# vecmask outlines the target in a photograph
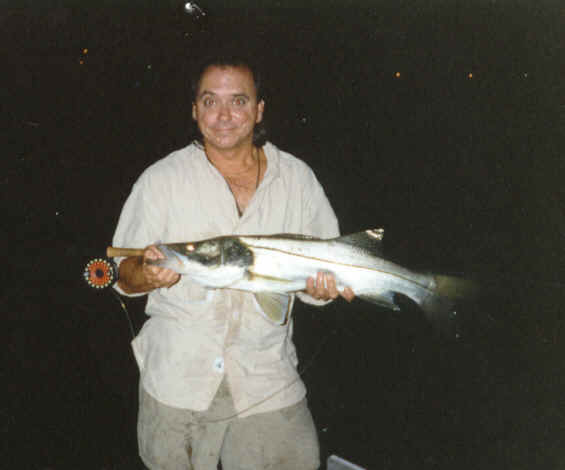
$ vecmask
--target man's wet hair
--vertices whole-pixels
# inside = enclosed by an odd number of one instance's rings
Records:
[[[265,99],[262,75],[258,66],[251,58],[231,53],[224,53],[206,57],[196,65],[191,83],[191,95],[192,103],[196,102],[198,92],[203,75],[209,67],[237,67],[246,68],[251,72],[254,83],[258,102]],[[253,144],[258,147],[262,147],[267,142],[267,132],[263,121],[255,124],[253,135]],[[203,137],[198,127],[195,122],[194,137],[194,141],[203,146],[204,142]]]

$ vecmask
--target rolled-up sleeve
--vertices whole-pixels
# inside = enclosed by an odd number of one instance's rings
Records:
[[[159,241],[162,236],[159,227],[163,227],[164,212],[160,207],[162,198],[156,188],[152,187],[151,180],[145,171],[133,186],[132,190],[123,207],[111,244],[116,247],[137,248],[142,248]],[[115,282],[113,286],[120,294],[131,297],[146,295],[146,293],[136,293],[132,294],[124,292]],[[124,258],[115,258],[118,267]]]

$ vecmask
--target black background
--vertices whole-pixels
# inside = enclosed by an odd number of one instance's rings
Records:
[[[190,99],[187,86],[192,62],[213,45],[231,42],[256,55],[265,68],[268,88],[266,119],[271,141],[307,161],[314,169],[338,215],[343,233],[384,226],[386,252],[408,265],[473,276],[491,288],[491,295],[458,311],[458,321],[440,336],[410,307],[396,314],[357,300],[350,306],[341,300],[323,309],[297,305],[295,338],[325,459],[332,452],[370,469],[555,469],[565,467],[565,348],[562,340],[564,203],[563,178],[565,139],[565,8],[556,1],[354,1],[266,2],[260,7],[244,1],[199,3],[206,16],[186,15],[180,1],[155,2],[25,2],[2,6],[0,13],[2,136],[2,234],[6,261],[0,273],[2,301],[1,443],[4,468],[57,469],[138,469],[135,433],[137,370],[131,351],[129,323],[117,299],[108,291],[94,292],[80,279],[87,260],[103,255],[130,187],[146,165],[189,143]],[[125,299],[135,330],[144,322],[143,299]]]

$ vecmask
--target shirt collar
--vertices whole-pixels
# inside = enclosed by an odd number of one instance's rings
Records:
[[[266,142],[263,148],[267,161],[267,170],[262,180],[267,184],[280,176],[280,150],[270,142]],[[196,152],[204,164],[210,168],[214,168],[210,161],[208,159],[202,146],[196,144],[192,144],[195,146]]]

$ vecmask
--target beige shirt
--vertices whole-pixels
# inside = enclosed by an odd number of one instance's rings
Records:
[[[281,326],[271,323],[263,314],[253,294],[229,289],[207,289],[183,277],[174,287],[157,289],[149,293],[146,308],[149,318],[132,344],[145,390],[157,400],[169,406],[200,411],[208,408],[224,375],[231,390],[236,410],[243,416],[293,405],[305,396],[305,387],[296,370],[297,358],[292,338],[292,320]],[[296,233],[327,238],[339,235],[337,219],[320,185],[312,171],[305,163],[267,143],[263,148],[267,159],[267,168],[263,179],[243,215],[239,217],[234,198],[225,180],[215,167],[209,163],[202,149],[193,144],[173,153],[149,167],[139,178],[124,206],[113,240],[113,246],[143,247],[156,242],[164,243],[194,241],[222,235]],[[320,304],[302,292],[298,297],[309,303]]]

